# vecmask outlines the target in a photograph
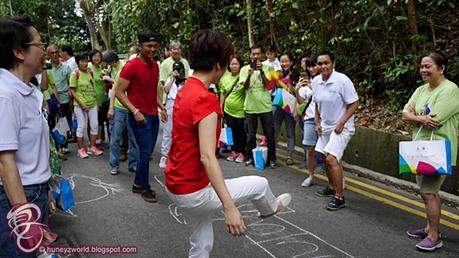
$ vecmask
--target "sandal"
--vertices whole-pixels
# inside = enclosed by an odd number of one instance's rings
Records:
[[[289,157],[286,159],[286,165],[293,165],[294,163],[293,159]]]

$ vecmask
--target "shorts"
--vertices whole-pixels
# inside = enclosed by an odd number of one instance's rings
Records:
[[[318,138],[318,136],[315,130],[315,124],[314,119],[306,119],[308,120],[304,121],[304,130],[303,145],[308,146],[315,146],[317,142]]]
[[[323,154],[329,154],[335,156],[339,163],[347,146],[354,132],[347,130],[345,127],[342,132],[338,134],[333,131],[320,134],[315,148],[315,151],[319,152]]]
[[[443,183],[446,178],[446,175],[428,175],[430,176],[422,175],[416,175],[416,181],[420,189],[421,194],[422,193],[429,193],[438,194]]]

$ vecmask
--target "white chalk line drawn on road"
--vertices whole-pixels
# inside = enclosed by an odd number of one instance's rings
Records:
[[[90,181],[89,185],[103,189],[106,193],[100,196],[89,200],[79,201],[75,201],[75,204],[81,204],[88,203],[100,200],[110,195],[110,193],[114,195],[124,190],[120,185],[119,183],[110,184],[102,181],[98,178],[79,174],[71,174],[73,175],[69,177],[69,180],[72,186],[72,189],[75,189],[75,185],[74,178],[76,177],[89,179]]]
[[[165,186],[163,182],[156,176],[154,176],[154,178],[161,186],[165,188]]]
[[[344,254],[348,257],[350,257],[354,258],[355,257],[346,252],[331,244],[327,242],[321,238],[308,231],[303,229],[296,225],[282,218],[277,215],[274,215],[274,217],[282,221],[287,224],[288,224],[297,229],[305,233],[306,234],[308,234],[322,242],[336,250]]]
[[[352,255],[327,242],[321,238],[310,232],[278,216],[284,214],[293,213],[296,211],[287,206],[287,210],[277,214],[273,217],[287,224],[300,231],[302,233],[292,234],[285,236],[257,241],[247,234],[245,236],[247,239],[266,253],[271,257],[275,258],[277,257],[262,244],[268,244],[276,241],[280,242],[275,243],[276,247],[283,246],[290,244],[297,244],[308,245],[312,247],[311,250],[292,256],[292,258],[302,257],[303,256],[313,254],[319,251],[319,246],[311,242],[292,239],[292,238],[300,236],[310,236],[344,255],[349,258],[355,258]],[[257,236],[261,236],[263,237],[279,233],[287,229],[284,226],[273,223],[264,223],[264,219],[259,219],[256,215],[258,210],[254,209],[250,209],[252,204],[246,203],[238,206],[243,218],[250,219],[256,218],[257,221],[247,224],[247,227],[252,229],[256,232]],[[172,217],[180,224],[187,224],[183,217],[183,214],[178,211],[178,206],[174,203],[169,204],[169,211]],[[273,227],[277,228],[276,230],[267,232],[261,232],[255,228],[259,227]],[[337,257],[333,255],[322,255],[313,257],[316,258]],[[162,181],[156,176],[154,176],[155,180],[161,185],[165,187]],[[221,221],[225,218],[220,217],[212,219],[214,221]],[[250,208],[245,210],[244,208]]]

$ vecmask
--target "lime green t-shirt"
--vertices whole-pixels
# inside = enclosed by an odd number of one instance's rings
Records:
[[[104,85],[102,69],[99,65],[99,67],[94,66],[91,62],[89,65],[89,69],[91,69],[93,73],[94,84],[95,86],[96,96],[97,106],[101,106],[103,102],[107,101],[107,96],[105,92],[105,85]]]
[[[417,88],[402,111],[407,113],[410,105],[413,104],[415,108],[416,114],[420,115],[426,110],[426,106],[428,106],[430,110],[430,114],[436,114],[436,118],[439,122],[441,126],[437,129],[434,130],[434,140],[445,139],[449,139],[451,142],[452,164],[455,167],[457,160],[457,154],[459,115],[459,89],[456,84],[448,80],[444,80],[439,86],[432,91],[429,90],[429,85],[425,84]],[[429,140],[431,137],[432,129],[423,127],[416,140]],[[412,134],[413,140],[420,127],[417,126],[412,129]]]
[[[72,72],[69,83],[71,88],[75,88],[76,94],[83,103],[89,108],[96,106],[97,102],[94,81],[92,77],[88,72],[84,72],[80,70],[79,73],[79,77],[77,80],[76,71]],[[74,106],[79,106],[78,102],[74,101]]]
[[[47,71],[48,89],[44,91],[43,92],[43,96],[45,101],[49,100],[50,99],[55,87],[55,81],[54,77],[52,73],[52,70],[47,70],[46,73]]]
[[[246,93],[243,84],[239,83],[239,75],[233,76],[230,72],[226,72],[220,80],[220,87],[221,91],[225,96],[224,108],[224,112],[234,117],[239,118],[245,118],[244,103]]]
[[[122,68],[125,64],[124,62],[120,63],[120,64],[116,66],[110,68],[110,74],[115,81],[119,80],[118,79]],[[121,109],[126,110],[128,109],[119,101],[119,100],[115,95],[115,99],[114,106]]]
[[[273,111],[270,91],[266,89],[262,81],[260,71],[255,70],[253,74],[250,79],[250,86],[246,91],[246,95],[244,105],[245,113],[250,114],[257,114],[271,112]],[[243,85],[246,80],[248,76],[249,64],[241,68],[239,78],[239,82]],[[264,73],[268,80],[270,79],[269,70],[268,66],[263,65],[263,69]]]
[[[308,102],[307,100],[302,103],[297,103],[297,112],[298,116],[301,116],[305,110],[306,106]]]

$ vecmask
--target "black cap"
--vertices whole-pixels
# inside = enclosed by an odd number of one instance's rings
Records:
[[[157,38],[155,34],[149,31],[145,31],[147,32],[142,32],[138,34],[138,43],[142,43],[146,42],[157,41]]]

